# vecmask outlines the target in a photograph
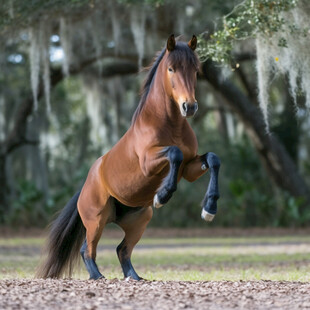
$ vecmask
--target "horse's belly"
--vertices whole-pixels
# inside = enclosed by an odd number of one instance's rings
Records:
[[[143,183],[139,180],[130,180],[130,182],[124,182],[116,185],[114,184],[110,187],[111,195],[117,199],[124,204],[130,206],[148,206],[152,205],[154,196],[158,187],[159,187],[162,179],[152,178],[143,180]]]

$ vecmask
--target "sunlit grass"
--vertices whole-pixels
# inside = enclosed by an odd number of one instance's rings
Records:
[[[266,237],[234,237],[230,238],[224,237],[211,237],[183,238],[143,238],[139,241],[139,245],[159,245],[157,244],[172,245],[182,244],[193,245],[197,244],[206,245],[215,245],[258,244],[270,244],[293,243],[310,243],[310,235],[308,236],[302,235],[304,236],[288,236]],[[14,247],[15,246],[43,246],[46,239],[43,237],[37,237],[26,238],[16,237],[14,238],[0,238],[0,246]],[[98,245],[115,245],[120,244],[121,238],[107,238],[103,235]]]
[[[306,282],[310,281],[309,266],[303,270],[297,271],[293,265],[290,269],[285,268],[285,271],[281,269],[269,271],[269,268],[248,268],[242,269],[240,265],[240,268],[231,268],[223,270],[219,269],[219,270],[214,269],[207,272],[193,269],[184,271],[169,269],[150,271],[140,273],[141,276],[149,280],[162,280],[167,281],[171,280],[180,281],[237,281],[242,280],[246,281],[253,280],[251,281],[260,280],[287,281],[299,281]]]
[[[304,236],[294,237],[230,238],[170,238],[166,239],[160,238],[147,238],[143,239],[133,253],[132,261],[139,275],[148,280],[160,280],[203,281],[226,280],[230,281],[243,280],[262,280],[310,281],[310,237]],[[44,242],[44,238],[12,238],[10,239],[0,239],[0,279],[21,278],[34,278],[35,270],[39,263],[40,255],[40,249]],[[97,258],[98,265],[103,274],[109,279],[114,278],[124,278],[114,249],[121,240],[115,239],[101,240]],[[81,263],[81,267],[76,269],[74,278],[87,279],[88,275]]]

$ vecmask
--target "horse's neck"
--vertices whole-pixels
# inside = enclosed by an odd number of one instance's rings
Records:
[[[156,93],[154,88],[154,93],[150,92],[143,107],[136,120],[132,125],[133,132],[138,132],[140,137],[142,136],[146,139],[150,139],[151,143],[160,139],[164,139],[166,143],[176,145],[179,143],[183,144],[185,138],[191,137],[190,142],[195,141],[196,138],[191,127],[185,118],[183,118],[180,111],[175,103],[171,102],[171,99],[167,96],[159,95],[159,91]]]

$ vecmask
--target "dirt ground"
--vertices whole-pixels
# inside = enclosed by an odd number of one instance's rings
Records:
[[[103,279],[96,281],[68,280],[6,280],[0,281],[0,309],[122,309],[126,310],[135,309],[231,309],[310,309],[310,283],[292,282],[253,281],[247,282],[243,281],[233,282],[226,281],[216,282],[190,282],[156,281],[110,280]]]
[[[310,309],[310,283],[269,281],[239,281],[235,282],[227,281],[146,281],[121,280],[117,279],[109,280],[104,279],[96,281],[74,280],[9,279],[0,281],[0,310],[21,309],[51,309],[55,310],[62,309],[138,309],[200,309],[263,309]],[[309,230],[260,230],[199,230],[159,230],[149,229],[146,236],[166,237],[170,236],[189,237],[210,235],[217,236],[258,236],[271,235],[275,236],[290,235],[309,235]],[[33,231],[16,231],[15,236],[41,236],[45,234],[43,230]],[[107,236],[121,238],[122,232],[115,230],[105,232]],[[14,235],[11,230],[0,230],[3,238]],[[19,253],[14,247],[14,253]],[[32,252],[38,250],[30,248]]]

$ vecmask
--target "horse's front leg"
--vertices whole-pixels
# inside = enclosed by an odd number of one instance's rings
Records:
[[[203,209],[202,210],[201,216],[204,220],[208,221],[212,221],[217,211],[217,201],[219,198],[218,180],[218,176],[220,165],[220,161],[217,155],[211,152],[201,156],[197,156],[184,167],[183,173],[183,177],[188,181],[193,182],[208,170],[209,168],[210,172],[210,179],[207,191],[202,204]]]
[[[172,196],[173,192],[175,192],[177,188],[177,184],[179,168],[183,160],[183,154],[181,150],[176,146],[169,146],[167,147],[159,147],[153,148],[147,151],[143,159],[142,166],[143,171],[146,176],[157,175],[161,173],[164,168],[169,164],[169,171],[167,175],[163,180],[154,197],[153,201],[153,205],[156,209],[160,207],[167,202]]]

